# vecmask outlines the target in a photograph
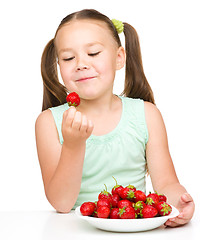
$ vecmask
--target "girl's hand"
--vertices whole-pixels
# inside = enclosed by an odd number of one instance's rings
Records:
[[[190,221],[193,215],[195,207],[194,202],[192,198],[188,193],[184,193],[180,198],[177,206],[176,206],[180,213],[177,217],[170,219],[165,223],[165,226],[174,227],[175,227],[186,224],[187,223]]]
[[[62,128],[62,133],[64,141],[64,144],[67,144],[70,148],[70,146],[74,146],[81,142],[86,141],[86,140],[91,134],[93,129],[93,125],[91,121],[87,119],[87,117],[81,113],[82,112],[77,111],[75,107],[70,107],[69,109],[65,111],[63,115]]]

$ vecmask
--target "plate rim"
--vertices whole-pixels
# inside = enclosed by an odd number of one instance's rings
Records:
[[[75,210],[75,214],[80,218],[85,219],[83,220],[94,221],[119,221],[121,222],[122,220],[125,221],[141,221],[141,220],[145,221],[149,221],[153,219],[157,219],[155,221],[159,218],[162,218],[164,221],[164,219],[169,220],[167,219],[173,218],[179,215],[180,213],[178,209],[172,205],[170,205],[172,208],[172,212],[168,215],[164,216],[160,216],[152,218],[145,218],[131,219],[117,219],[103,218],[99,218],[88,216],[83,216],[80,211],[80,206],[76,207]]]

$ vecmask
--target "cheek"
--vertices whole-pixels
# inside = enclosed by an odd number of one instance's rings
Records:
[[[108,79],[112,80],[115,76],[115,71],[116,71],[114,62],[111,59],[110,61],[107,57],[107,60],[101,61],[101,62],[98,66],[98,70],[100,71],[101,75],[103,75],[106,80],[110,80]]]
[[[106,58],[104,59],[98,63],[97,67],[98,71],[102,73],[103,74],[108,74],[116,69],[114,69],[114,65],[113,61],[108,60],[108,57],[107,60],[105,60]]]
[[[69,82],[70,76],[70,74],[68,68],[67,68],[62,65],[61,64],[59,70],[60,68],[60,74],[63,81],[65,85]]]

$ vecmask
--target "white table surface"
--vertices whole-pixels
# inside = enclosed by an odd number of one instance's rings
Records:
[[[115,239],[138,239],[136,240],[145,239],[158,239],[167,240],[171,239],[194,240],[200,239],[200,209],[196,209],[194,216],[190,223],[184,226],[176,228],[166,228],[162,226],[156,229],[150,231],[134,233],[123,233],[109,232],[97,229],[85,221],[77,217],[73,211],[67,214],[60,214],[53,211],[10,211],[0,212],[0,239],[3,240],[19,239],[21,240],[25,239],[32,240],[50,240],[85,239],[86,236],[89,239],[103,239],[105,240],[111,237],[115,237]]]

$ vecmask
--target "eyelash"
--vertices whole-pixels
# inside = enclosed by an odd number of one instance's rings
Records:
[[[69,58],[63,59],[65,61],[69,61],[74,59],[74,57]]]
[[[100,50],[99,52],[94,52],[96,53],[87,54],[90,56],[98,56],[96,55],[100,54]]]
[[[99,52],[91,53],[87,55],[93,57],[98,55],[99,53],[100,55],[100,50]],[[76,57],[73,57],[64,59],[62,60],[66,61],[70,61],[74,59]]]

